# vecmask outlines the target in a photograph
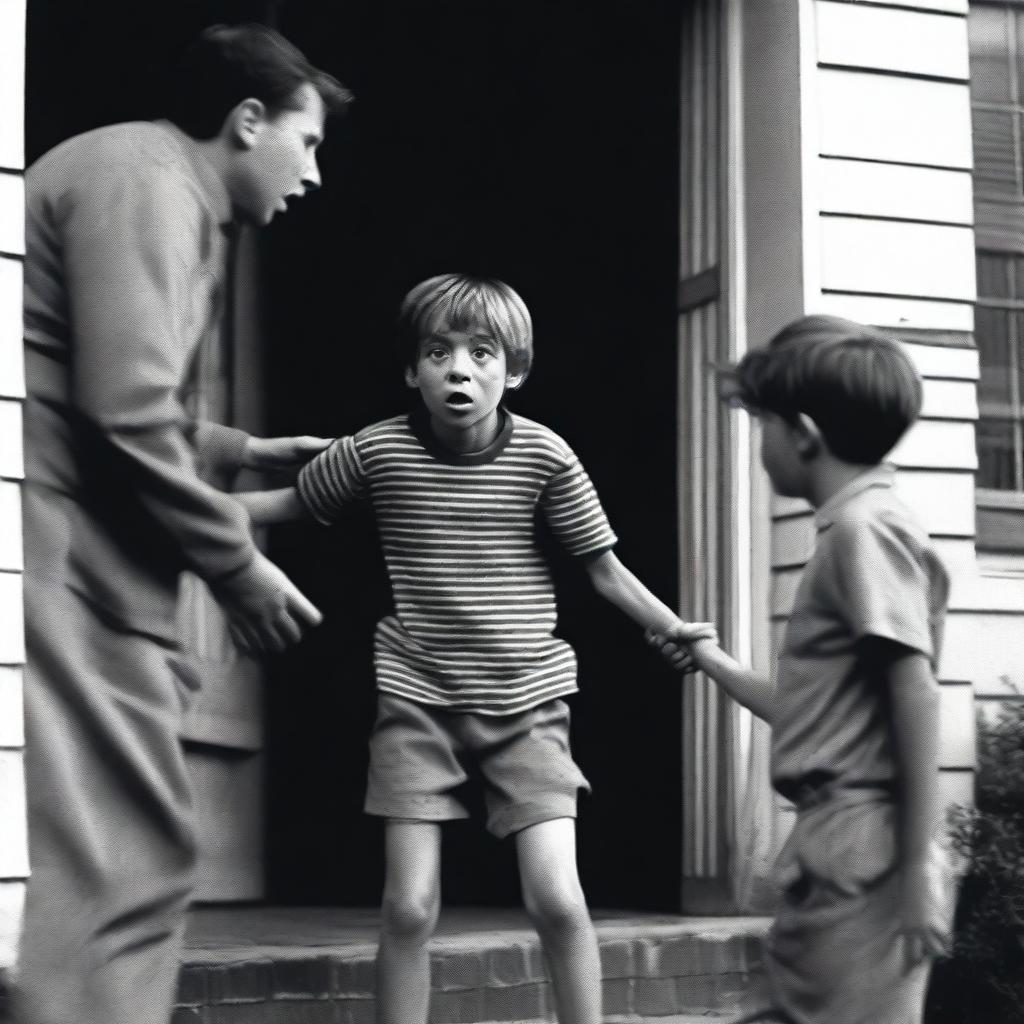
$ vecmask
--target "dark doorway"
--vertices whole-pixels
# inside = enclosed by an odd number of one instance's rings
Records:
[[[357,94],[349,122],[329,139],[323,154],[324,188],[269,231],[264,280],[272,305],[268,380],[272,427],[279,432],[346,433],[409,406],[388,334],[403,293],[421,278],[453,269],[502,277],[521,291],[536,320],[536,369],[510,406],[562,433],[587,466],[620,537],[619,556],[670,604],[676,592],[675,472],[679,17],[678,4],[600,5],[533,0],[495,3],[349,0],[341,4],[289,3],[281,8],[281,28],[317,62],[337,72]],[[325,611],[327,623],[279,666],[270,693],[271,897],[287,902],[375,902],[381,882],[380,824],[361,815],[368,733],[373,715],[371,632],[390,600],[369,517],[356,514],[334,530],[280,528],[272,538],[272,553]],[[580,569],[555,551],[561,630],[579,653],[581,694],[573,699],[574,750],[595,791],[582,805],[579,826],[580,864],[594,904],[668,910],[677,906],[681,872],[680,687],[646,650],[638,629],[591,593]],[[444,895],[448,902],[516,903],[519,899],[511,844],[497,844],[477,823],[450,825],[446,835]]]
[[[273,432],[336,435],[399,411],[409,404],[388,340],[400,296],[418,279],[451,269],[500,276],[520,290],[535,317],[537,355],[534,373],[509,405],[563,434],[584,461],[620,538],[619,556],[669,604],[676,594],[676,279],[678,232],[679,4],[668,0],[609,5],[543,0],[343,0],[180,0],[158,3],[33,0],[28,13],[27,156],[30,161],[63,138],[103,123],[160,115],[160,75],[191,37],[205,24],[274,17],[287,36],[356,91],[353,115],[329,134],[322,152],[325,187],[262,234],[268,408]],[[298,649],[273,665],[268,697],[268,898],[276,902],[370,904],[380,897],[380,824],[361,815],[366,741],[373,714],[371,631],[390,601],[371,522],[358,514],[339,529],[278,528],[271,537],[271,552],[326,613],[326,623]],[[579,568],[554,550],[562,632],[578,651],[581,693],[573,701],[573,751],[595,789],[580,807],[579,858],[587,894],[596,906],[677,909],[681,870],[681,720],[679,684],[646,649],[637,629],[591,593]],[[445,899],[457,903],[507,904],[519,901],[511,844],[496,843],[476,823],[453,825],[446,838]]]

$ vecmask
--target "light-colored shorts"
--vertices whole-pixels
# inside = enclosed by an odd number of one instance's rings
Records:
[[[542,821],[576,816],[577,790],[591,788],[570,754],[569,741],[570,707],[557,698],[521,713],[498,716],[452,711],[420,704],[386,693],[378,694],[378,714],[370,739],[369,773],[365,806],[366,813],[393,819],[444,821],[469,817],[462,788],[477,778],[483,786],[488,830],[500,839]]]

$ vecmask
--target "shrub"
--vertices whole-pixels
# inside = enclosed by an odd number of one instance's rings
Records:
[[[957,909],[952,957],[936,964],[927,1019],[932,1024],[1024,1024],[1024,701],[1014,701],[1003,708],[995,721],[979,720],[975,807],[955,807],[951,813],[952,840],[956,849],[967,858],[969,867],[962,881]]]

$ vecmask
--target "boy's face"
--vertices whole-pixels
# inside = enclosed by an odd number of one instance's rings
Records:
[[[446,331],[420,341],[416,365],[406,369],[406,383],[419,390],[439,436],[476,431],[482,435],[492,429],[497,434],[497,409],[507,387],[514,381],[508,371],[506,354],[500,342],[485,333],[472,331]],[[484,446],[492,438],[481,437]]]
[[[801,456],[799,431],[795,426],[776,413],[768,411],[758,411],[756,415],[761,427],[761,460],[775,491],[784,497],[806,497],[808,488],[807,463]]]

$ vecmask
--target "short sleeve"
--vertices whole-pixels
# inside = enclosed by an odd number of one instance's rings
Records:
[[[835,526],[832,548],[840,609],[852,634],[858,639],[877,637],[890,640],[933,658],[937,655],[931,625],[932,582],[924,552],[913,538],[883,520],[869,520]]]
[[[540,504],[552,532],[571,555],[577,556],[596,553],[611,549],[617,540],[599,500],[592,482],[575,455],[571,454],[567,464],[550,479],[541,496]]]
[[[357,449],[356,439],[352,435],[338,439],[303,468],[299,475],[297,485],[301,500],[314,518],[325,525],[336,520],[344,507],[362,496],[365,483],[365,471]]]

